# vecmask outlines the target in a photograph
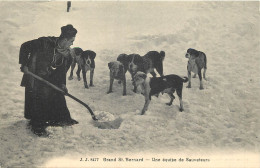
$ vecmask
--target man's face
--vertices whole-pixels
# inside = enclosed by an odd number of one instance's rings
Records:
[[[65,38],[63,44],[62,42],[62,46],[61,47],[65,49],[71,47],[69,46],[73,45],[73,43],[75,39],[75,37],[71,37],[73,38]]]

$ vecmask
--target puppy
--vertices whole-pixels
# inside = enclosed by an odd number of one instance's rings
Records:
[[[83,81],[84,83],[85,88],[89,88],[88,85],[87,81],[86,76],[87,71],[90,71],[90,86],[94,86],[93,84],[93,80],[95,65],[95,61],[96,53],[94,51],[88,50],[81,52],[78,56],[76,53],[76,49],[75,51],[76,57],[74,65],[73,66],[73,62],[72,64],[71,69],[71,73],[69,78],[70,80],[73,79],[73,70],[75,67],[76,62],[78,65],[78,69],[76,73],[79,81],[81,80],[80,75],[80,71],[82,70]]]
[[[183,83],[187,82],[188,78],[186,77],[182,78],[178,76],[173,74],[160,77],[147,78],[147,74],[143,72],[137,72],[134,77],[134,81],[137,86],[141,86],[142,90],[144,91],[145,103],[141,113],[142,116],[148,108],[148,106],[151,100],[151,96],[156,95],[158,98],[159,93],[167,93],[170,97],[170,102],[165,104],[170,106],[175,98],[176,97],[172,94],[176,91],[179,98],[180,104],[180,111],[183,111],[182,93]]]
[[[112,92],[113,83],[114,79],[118,80],[123,82],[123,96],[126,95],[126,83],[125,72],[123,64],[118,61],[113,61],[115,62],[110,62],[109,61],[108,66],[110,70],[110,84],[109,91],[106,93],[108,94]]]
[[[189,48],[191,49],[188,49],[186,54],[185,57],[189,59],[188,62],[187,66],[188,76],[189,81],[188,84],[187,88],[191,88],[191,72],[195,73],[194,74],[194,79],[196,76],[196,74],[198,74],[200,82],[200,88],[201,90],[204,89],[202,80],[201,71],[204,67],[203,78],[206,80],[207,61],[207,59],[205,53]]]

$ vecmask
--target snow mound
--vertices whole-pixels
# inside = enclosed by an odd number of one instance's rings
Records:
[[[94,112],[96,116],[96,118],[99,120],[95,121],[92,121],[93,125],[98,128],[101,129],[118,129],[120,126],[123,120],[119,116],[119,118],[114,117],[114,115],[108,112],[104,111],[96,111]]]
[[[115,120],[115,119],[114,115],[108,112],[104,111],[95,111],[94,113],[99,122],[106,122]]]

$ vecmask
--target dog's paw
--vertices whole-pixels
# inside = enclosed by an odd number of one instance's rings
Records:
[[[203,87],[198,88],[201,90],[202,90],[205,88]]]
[[[189,85],[185,88],[191,88],[191,85]]]
[[[112,93],[112,91],[108,91],[107,94]]]
[[[79,77],[77,77],[78,81],[80,81],[82,79]]]
[[[126,96],[126,93],[123,93],[123,96]]]
[[[72,80],[73,78],[73,76],[69,76],[68,79],[68,80]]]
[[[86,86],[84,87],[88,89],[89,87],[87,84],[83,85]]]
[[[171,103],[166,103],[166,105],[171,106],[173,104]]]
[[[182,108],[181,108],[179,109],[181,113],[184,109]]]
[[[90,84],[90,87],[94,87],[94,85],[92,84]]]

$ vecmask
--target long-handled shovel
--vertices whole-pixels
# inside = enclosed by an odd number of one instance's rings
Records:
[[[86,104],[77,98],[66,92],[65,92],[61,89],[53,84],[42,78],[36,75],[29,71],[25,74],[27,74],[39,80],[40,81],[44,82],[44,83],[58,91],[71,98],[84,106],[88,109],[91,115],[93,120],[97,120],[97,119],[90,107]]]

